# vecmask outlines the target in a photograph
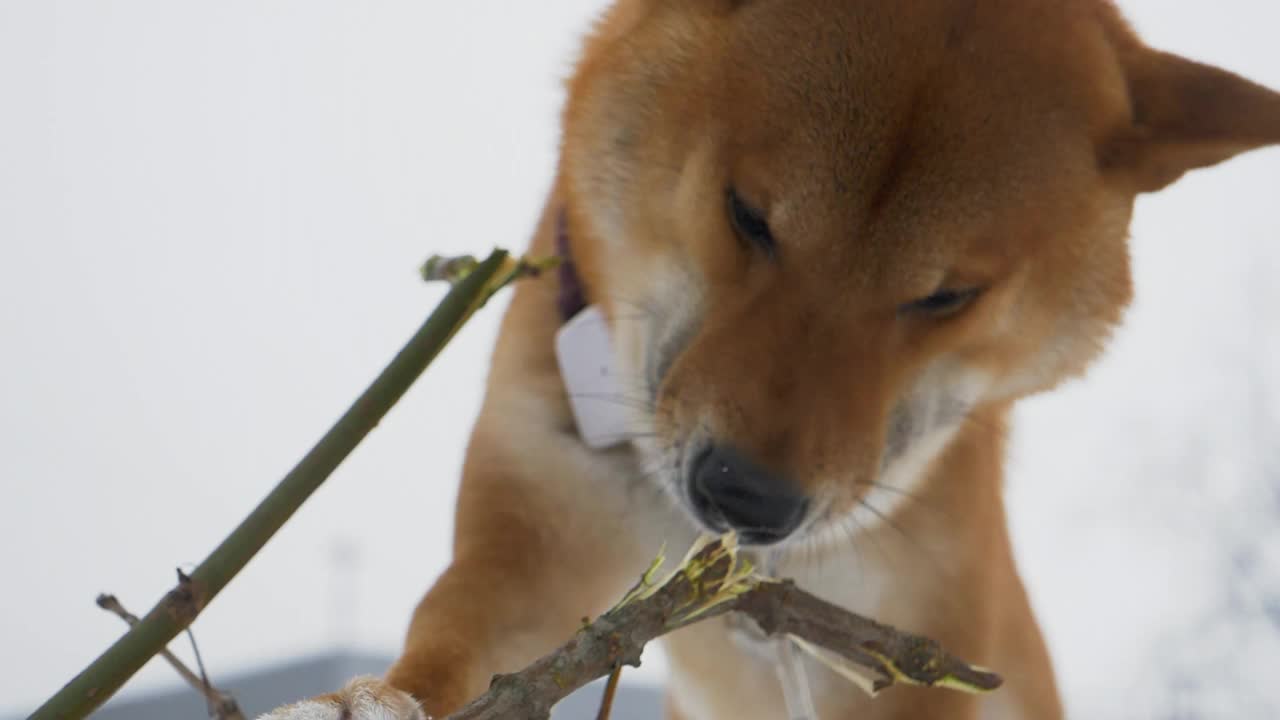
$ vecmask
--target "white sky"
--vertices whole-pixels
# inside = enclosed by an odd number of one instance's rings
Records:
[[[494,245],[522,249],[553,168],[561,79],[598,0],[343,3],[326,0],[190,2],[7,0],[0,2],[0,579],[0,712],[30,710],[119,635],[121,627],[92,604],[107,589],[141,614],[173,583],[173,567],[197,564],[331,423],[415,328],[441,294],[416,280],[416,265],[431,252],[485,252]],[[1144,664],[1154,653],[1195,655],[1183,638],[1213,604],[1220,526],[1271,528],[1277,515],[1263,513],[1262,467],[1280,403],[1280,288],[1280,152],[1267,151],[1197,175],[1139,206],[1134,242],[1139,300],[1106,361],[1091,378],[1025,407],[1012,456],[1011,502],[1020,556],[1077,716],[1145,717],[1141,701],[1117,712],[1115,694],[1154,689]],[[394,653],[411,609],[446,561],[460,455],[478,403],[499,307],[484,312],[366,443],[203,616],[196,626],[206,662],[216,673],[343,644]],[[1280,4],[1248,0],[1202,3],[1132,0],[1121,3],[1151,42],[1280,86]],[[153,663],[129,688],[134,691],[172,682],[168,670]],[[1257,657],[1280,660],[1280,636],[1255,636]],[[1244,534],[1242,543],[1263,542],[1275,560],[1277,535]]]

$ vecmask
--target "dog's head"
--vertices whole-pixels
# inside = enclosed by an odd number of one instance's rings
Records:
[[[737,528],[749,543],[776,543],[812,523],[846,514],[875,484],[907,489],[975,410],[1048,388],[1086,368],[1119,320],[1131,294],[1126,235],[1135,196],[1167,185],[1185,172],[1280,139],[1280,96],[1229,73],[1150,49],[1139,42],[1106,0],[622,0],[599,25],[569,89],[562,172],[577,261],[590,292],[609,312],[625,378],[645,402],[635,443],[654,471],[709,529]]]

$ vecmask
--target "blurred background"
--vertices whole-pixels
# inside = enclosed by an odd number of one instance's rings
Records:
[[[92,604],[98,592],[112,591],[140,615],[173,584],[175,567],[192,568],[314,442],[417,326],[443,292],[418,281],[417,266],[428,254],[522,249],[552,175],[562,79],[601,0],[349,3],[319,0],[193,2],[0,0],[0,700],[0,716],[26,714],[120,635],[122,625]],[[1270,149],[1197,174],[1138,205],[1133,237],[1138,298],[1126,326],[1090,378],[1022,406],[1010,458],[1009,502],[1019,560],[1050,642],[1073,718],[1269,718],[1280,711],[1280,489],[1280,152]],[[504,298],[478,317],[373,435],[194,626],[214,679],[321,657],[390,658],[398,649],[411,609],[448,560],[455,484]],[[1203,3],[1127,0],[1120,3],[1149,42],[1280,87],[1280,4],[1248,0]],[[127,686],[123,700],[172,686],[172,672],[156,661]],[[661,683],[663,659],[652,652],[633,683]],[[203,717],[198,699],[179,717]]]

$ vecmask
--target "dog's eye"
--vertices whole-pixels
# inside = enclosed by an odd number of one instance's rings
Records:
[[[751,244],[764,251],[768,256],[773,257],[776,253],[776,244],[766,219],[761,211],[757,210],[745,203],[735,190],[731,188],[727,191],[728,211],[732,225],[739,238],[744,242]]]
[[[982,288],[951,288],[939,290],[931,295],[902,305],[899,309],[903,314],[919,314],[934,317],[944,317],[952,315],[964,309],[981,293]]]

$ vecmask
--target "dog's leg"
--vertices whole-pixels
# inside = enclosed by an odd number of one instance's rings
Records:
[[[382,681],[363,678],[340,692],[269,716],[271,720],[419,720],[418,705],[427,717],[447,715],[483,692],[494,674],[514,672],[570,638],[583,621],[603,610],[626,589],[626,578],[635,578],[643,568],[615,560],[613,549],[618,539],[605,535],[603,525],[588,518],[575,518],[549,495],[496,475],[478,474],[465,483],[460,514],[457,551],[451,566],[423,598],[412,620],[402,654]]]
[[[511,474],[508,450],[485,441],[491,437],[481,426],[473,443],[459,501],[457,534],[454,561],[421,601],[412,619],[403,652],[382,681],[363,679],[334,695],[321,697],[268,717],[273,720],[419,720],[414,707],[419,704],[426,717],[444,717],[484,691],[495,673],[514,672],[572,637],[585,618],[593,617],[617,600],[644,567],[643,553],[618,549],[635,548],[617,506],[605,501],[600,507],[575,494],[577,482],[562,475],[538,475],[537,481],[522,471]],[[528,464],[546,468],[547,460],[531,459]]]
[[[589,518],[576,518],[551,498],[496,478],[476,477],[465,491],[475,495],[475,511],[459,525],[457,558],[416,609],[402,656],[387,674],[388,683],[421,699],[433,714],[450,711],[484,691],[493,675],[517,670],[570,638],[585,618],[591,618],[625,591],[626,577],[634,577],[643,569],[628,563],[626,576],[614,567],[613,539]]]
[[[659,543],[640,541],[637,529],[653,523],[645,499],[654,499],[654,492],[634,492],[634,467],[622,455],[609,460],[590,453],[570,431],[572,423],[554,356],[552,337],[560,325],[554,281],[530,281],[519,285],[505,318],[491,370],[488,394],[469,445],[457,506],[453,562],[416,608],[401,656],[383,680],[359,679],[340,692],[276,711],[268,720],[417,720],[416,703],[427,716],[448,714],[485,690],[493,674],[515,671],[572,637],[584,618],[593,617],[618,599],[653,558]],[[541,257],[553,253],[558,202],[550,199],[530,251]]]
[[[353,680],[339,692],[318,697],[281,708],[258,718],[258,720],[424,720],[424,715],[417,702],[411,697],[390,687],[378,679],[367,677]]]

